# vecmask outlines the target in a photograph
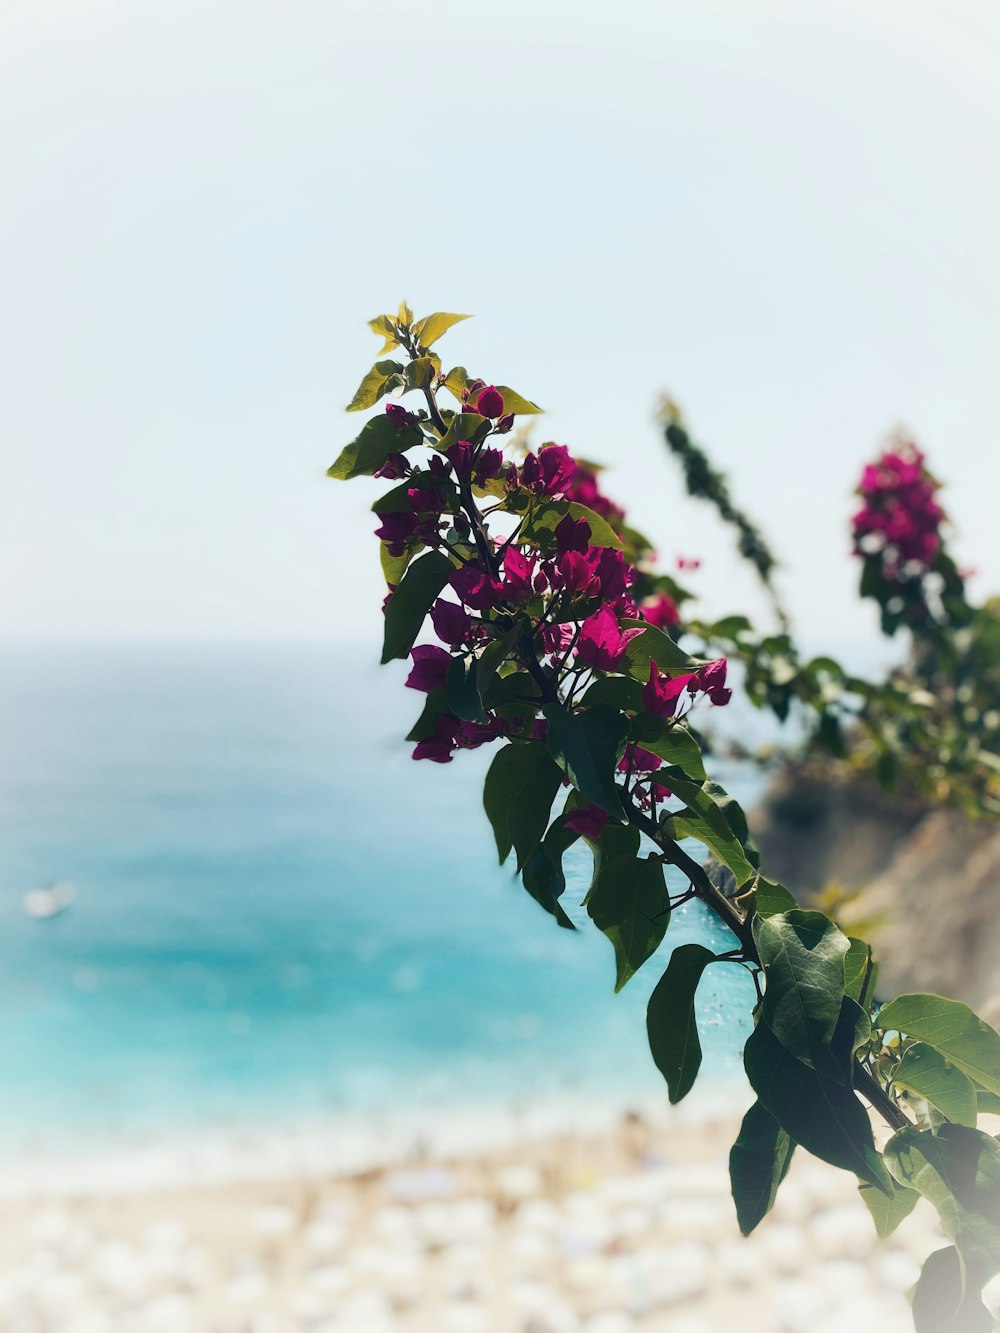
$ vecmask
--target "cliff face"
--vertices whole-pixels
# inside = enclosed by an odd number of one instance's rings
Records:
[[[995,1026],[1000,1020],[1000,825],[993,821],[971,822],[954,812],[893,805],[876,790],[858,782],[791,772],[777,780],[753,822],[765,869],[805,900],[833,882],[847,889],[860,889],[841,916],[847,929],[852,920],[878,922],[866,930],[881,964],[878,990],[885,995],[926,990],[966,1001]]]

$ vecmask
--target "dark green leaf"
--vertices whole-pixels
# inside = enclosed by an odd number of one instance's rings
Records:
[[[627,628],[641,628],[642,632],[629,641],[626,656],[629,673],[637,679],[644,682],[648,679],[650,659],[662,670],[675,674],[679,672],[693,672],[700,664],[692,659],[665,633],[641,620],[622,619],[621,624]]]
[[[480,697],[484,700],[493,685],[498,670],[509,654],[521,631],[520,626],[514,625],[503,635],[489,644],[478,658],[477,669],[477,686]]]
[[[832,921],[819,912],[795,910],[754,920],[753,932],[761,962],[765,969],[765,989],[762,1016],[778,1040],[796,1057],[834,1080],[849,1081],[849,1073],[838,1067],[829,1048],[841,1013],[844,990],[844,959],[850,944]]]
[[[585,693],[581,701],[582,707],[591,707],[600,704],[627,711],[638,711],[642,706],[641,698],[642,688],[639,682],[629,678],[618,676],[606,676],[593,681]]]
[[[919,1193],[893,1182],[891,1195],[866,1184],[859,1185],[859,1192],[873,1219],[879,1239],[886,1239],[912,1211],[920,1197]]]
[[[913,1294],[912,1311],[915,1333],[990,1333],[994,1326],[990,1315],[975,1289],[967,1289],[964,1266],[956,1247],[948,1247],[932,1253],[925,1262]]]
[[[430,551],[409,565],[396,591],[389,599],[385,612],[384,644],[381,660],[383,664],[395,658],[405,658],[412,648],[433,602],[445,587],[454,569],[450,560],[438,551]]]
[[[652,853],[648,858],[620,857],[603,866],[587,902],[588,913],[600,930],[608,936],[614,946],[617,970],[615,992],[619,991],[661,943],[669,922],[670,910],[662,864]]]
[[[741,1233],[746,1236],[751,1233],[772,1207],[779,1187],[787,1172],[796,1145],[767,1109],[758,1100],[750,1108],[744,1117],[738,1137],[731,1151],[729,1161],[731,1187]]]
[[[706,774],[700,749],[693,736],[682,726],[648,714],[641,714],[635,718],[631,731],[631,737],[643,747],[680,769],[685,776],[700,783],[704,782]],[[641,687],[638,682],[622,677],[608,678],[616,684],[633,687],[638,690],[641,698]]]
[[[542,710],[549,723],[548,744],[552,756],[574,786],[594,803],[618,820],[625,818],[615,779],[616,767],[628,729],[628,720],[614,708],[600,706],[577,713],[569,713],[561,704],[548,704]]]
[[[878,1012],[877,1025],[882,1031],[898,1031],[932,1046],[984,1090],[1000,1094],[1000,1035],[963,1003],[929,994],[912,994],[899,997],[886,1005]]]
[[[388,416],[381,414],[370,419],[362,429],[357,438],[345,447],[334,463],[328,470],[327,475],[336,479],[351,479],[360,475],[372,475],[385,463],[390,453],[403,452],[423,443],[423,436],[417,428],[397,429]]]
[[[484,721],[486,716],[483,710],[478,688],[478,662],[474,657],[467,659],[456,657],[449,664],[446,681],[446,689],[452,714],[458,718],[473,721]]]
[[[566,827],[564,815],[559,815],[546,833],[542,843],[526,861],[522,874],[522,880],[527,891],[548,912],[553,915],[560,926],[569,929],[576,929],[558,900],[565,889],[565,877],[562,866],[562,859],[565,852],[580,836],[574,831]]]
[[[346,411],[364,410],[373,406],[383,395],[404,384],[402,373],[404,364],[391,360],[377,361],[366,375],[351,401],[347,406]]]
[[[819,1158],[857,1175],[862,1179],[888,1192],[891,1186],[880,1156],[874,1146],[868,1115],[852,1089],[830,1079],[798,1060],[780,1043],[766,1023],[761,1022],[747,1041],[744,1052],[744,1063],[750,1083],[758,1097],[794,1141]]]
[[[540,744],[515,742],[507,745],[497,753],[487,774],[484,789],[484,806],[493,828],[501,865],[514,848],[519,871],[541,842],[546,829],[551,805],[563,775]]]
[[[459,322],[471,317],[467,315],[441,312],[436,312],[417,321],[413,328],[413,334],[416,341],[424,348],[429,348],[450,328]]]
[[[959,1070],[947,1062],[937,1049],[925,1043],[917,1042],[907,1048],[892,1075],[893,1083],[933,1104],[949,1121],[975,1128],[977,1123],[978,1109],[976,1090],[971,1080]]]
[[[937,1210],[945,1234],[954,1242],[968,1267],[985,1280],[1000,1269],[1000,1145],[986,1132],[947,1122],[934,1131],[906,1128],[898,1131],[884,1147],[885,1161],[898,1183],[915,1190],[929,1200]]]
[[[873,960],[871,948],[865,941],[849,936],[849,949],[844,961],[845,977],[845,993],[864,1006],[868,1005],[873,991],[878,968]]]
[[[436,736],[438,719],[444,715],[450,715],[450,709],[447,690],[443,686],[428,692],[422,712],[406,737],[407,741],[419,741]]]
[[[715,953],[699,944],[692,943],[679,946],[672,953],[666,970],[650,996],[647,1008],[647,1034],[654,1061],[667,1082],[670,1103],[676,1104],[689,1092],[694,1083],[701,1063],[702,1055],[695,1013],[695,996],[704,968],[715,960]]]

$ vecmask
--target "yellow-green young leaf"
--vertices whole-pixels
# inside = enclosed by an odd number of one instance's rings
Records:
[[[504,413],[525,414],[540,414],[545,411],[538,405],[522,396],[506,386],[495,386],[502,396],[504,401]]]
[[[593,546],[606,547],[620,550],[622,546],[621,540],[604,518],[585,506],[576,502],[542,500],[533,505],[525,519],[519,535],[519,541],[552,549],[555,545],[555,528],[562,519],[568,515],[576,520],[586,520],[590,529],[589,544]]]
[[[412,325],[414,316],[412,311],[406,302],[402,301],[398,308],[397,317],[400,323],[408,327]]]
[[[731,1151],[729,1162],[732,1193],[737,1212],[738,1224],[743,1235],[749,1235],[773,1206],[777,1191],[787,1172],[796,1144],[758,1100],[750,1108],[744,1117],[738,1137]]]
[[[470,378],[464,366],[457,366],[449,371],[444,381],[444,386],[460,403]]]
[[[418,320],[413,329],[414,337],[422,347],[429,348],[452,326],[470,317],[468,315],[437,312]]]
[[[388,544],[382,540],[380,544],[380,560],[384,577],[388,586],[393,587],[398,586],[406,569],[417,550],[405,549],[402,555],[396,556],[389,554]]]
[[[633,721],[630,736],[643,747],[680,769],[688,778],[701,782],[705,781],[706,774],[699,746],[689,731],[679,724],[670,725],[666,720],[641,712]],[[641,686],[638,681],[625,677],[611,677],[596,684],[616,684],[634,689],[639,697],[639,707],[641,707]]]
[[[666,970],[650,996],[647,1008],[647,1034],[654,1061],[667,1082],[669,1101],[675,1105],[689,1092],[695,1081],[702,1059],[695,1012],[695,995],[704,969],[715,960],[715,953],[697,943],[680,945],[672,953]]]
[[[466,441],[474,444],[479,442],[489,430],[490,421],[477,413],[463,412],[455,415],[448,424],[448,428],[444,436],[433,446],[443,452],[460,441]]]
[[[640,628],[642,632],[629,642],[626,655],[629,673],[635,678],[643,682],[648,679],[650,660],[654,661],[661,670],[675,672],[694,672],[701,663],[690,658],[667,634],[643,621],[625,618],[620,622],[624,628]]]
[[[912,1211],[920,1197],[919,1193],[906,1187],[893,1183],[892,1193],[888,1195],[884,1192],[866,1184],[859,1185],[859,1192],[873,1219],[879,1239],[886,1239]]]
[[[633,856],[621,856],[603,866],[587,902],[587,910],[594,923],[613,943],[616,961],[615,992],[619,991],[660,945],[669,923],[670,909],[662,864],[653,853],[641,860]]]
[[[360,475],[372,475],[384,464],[391,453],[402,453],[423,443],[423,436],[417,427],[405,427],[399,430],[386,415],[376,415],[366,422],[356,439],[347,444],[326,474],[336,479],[351,479]]]
[[[411,389],[424,389],[430,385],[439,367],[439,363],[436,358],[429,356],[423,356],[407,364],[403,372],[407,387]]]
[[[912,994],[899,997],[885,1005],[877,1015],[877,1027],[883,1031],[898,1031],[933,1047],[977,1085],[987,1091],[1000,1094],[1000,1035],[982,1020],[965,1004],[930,994]]]
[[[398,387],[403,387],[405,382],[402,375],[403,364],[390,360],[377,361],[364,378],[346,410],[351,411],[365,410],[375,405],[382,396]]]
[[[892,1074],[893,1083],[933,1104],[949,1121],[975,1128],[977,1123],[978,1109],[976,1090],[971,1080],[959,1070],[948,1063],[936,1049],[925,1043],[916,1042],[906,1050]]]
[[[849,936],[850,947],[845,959],[845,993],[865,1008],[873,992],[878,971],[878,965],[874,961],[871,948],[865,941]]]
[[[383,345],[379,350],[379,356],[388,351],[399,344],[395,322],[389,316],[384,314],[368,321],[369,326],[373,332],[384,339]]]

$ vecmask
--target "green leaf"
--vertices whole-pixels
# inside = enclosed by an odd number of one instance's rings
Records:
[[[820,912],[795,910],[754,920],[753,932],[761,962],[766,972],[762,1018],[783,1046],[804,1063],[838,1081],[850,1081],[849,1070],[839,1068],[829,1048],[841,1014],[844,991],[844,961],[850,942],[831,921]]]
[[[865,941],[849,936],[849,949],[844,961],[845,975],[845,993],[863,1006],[867,1006],[873,992],[878,969],[874,962],[871,948]]]
[[[639,831],[633,825],[608,822],[602,831],[594,847],[594,864],[592,881],[583,901],[584,905],[588,904],[603,869],[620,857],[637,858],[641,839]],[[567,812],[572,808],[585,808],[590,802],[573,788],[566,803]]]
[[[760,1101],[756,1101],[745,1114],[739,1134],[730,1154],[729,1163],[731,1187],[741,1233],[747,1237],[772,1208],[779,1187],[788,1170],[796,1144]]]
[[[767,879],[761,876],[756,880],[755,887],[754,906],[758,916],[765,918],[797,908],[797,903],[792,894],[781,884]]]
[[[484,789],[484,806],[493,829],[501,865],[506,860],[512,848],[516,851],[517,867],[520,871],[541,841],[547,826],[551,805],[561,782],[561,772],[540,744],[515,742],[507,745],[497,753],[487,774]]]
[[[478,661],[474,656],[467,659],[456,657],[449,664],[446,680],[446,689],[451,713],[457,718],[472,721],[484,721],[486,716],[483,710],[478,687]]]
[[[879,1239],[887,1239],[913,1209],[920,1197],[919,1193],[906,1187],[893,1183],[891,1195],[866,1184],[859,1185],[859,1192],[873,1219]]]
[[[581,700],[581,705],[588,708],[597,705],[606,705],[622,711],[638,711],[642,706],[641,697],[642,687],[637,681],[621,676],[606,676],[595,680],[586,691]]]
[[[977,1123],[978,1110],[976,1090],[971,1080],[959,1070],[947,1062],[937,1049],[925,1043],[916,1042],[906,1050],[892,1074],[893,1083],[932,1103],[949,1121],[975,1128]]]
[[[427,472],[419,472],[414,476],[407,478],[378,497],[371,505],[372,512],[380,515],[399,512],[409,512],[412,507],[409,495],[409,490],[417,490],[440,499],[444,511],[453,511],[457,507],[458,493],[456,486],[449,478],[436,476]]]
[[[382,396],[396,388],[405,385],[402,373],[404,364],[391,360],[377,361],[366,375],[351,401],[347,406],[346,411],[358,411],[373,407]]]
[[[435,446],[440,452],[445,452],[453,445],[463,441],[476,444],[485,436],[490,427],[489,419],[473,412],[459,412],[450,420],[445,434]]]
[[[681,725],[668,723],[665,719],[643,713],[636,717],[631,728],[631,738],[650,751],[681,770],[685,776],[702,784],[707,777],[699,746],[689,731]],[[608,678],[619,685],[634,687],[639,691],[641,704],[641,688],[637,682],[624,677]]]
[[[702,1060],[702,1054],[695,1013],[695,996],[704,968],[715,960],[715,953],[699,944],[692,943],[678,946],[672,953],[666,970],[650,996],[647,1008],[647,1034],[654,1061],[667,1083],[670,1103],[676,1104],[687,1095],[694,1083]]]
[[[380,541],[380,562],[387,585],[394,587],[398,586],[409,564],[416,553],[412,548],[406,548],[400,556],[394,556],[390,554],[388,544],[384,541]]]
[[[489,643],[478,658],[476,683],[480,698],[484,700],[492,687],[498,671],[505,661],[521,633],[521,626],[516,624],[500,637]]]
[[[698,784],[686,778],[682,771],[673,765],[659,771],[657,778],[676,795],[687,802],[687,809],[674,816],[661,815],[661,821],[676,840],[692,836],[707,846],[720,861],[730,869],[740,888],[756,875],[756,869],[739,837],[733,830],[728,820],[726,807],[719,805],[718,792],[732,805],[736,806],[716,784],[708,782]]]
[[[424,348],[429,348],[450,328],[459,322],[471,317],[467,315],[437,312],[417,320],[413,328],[413,335],[417,342]]]
[[[546,911],[552,914],[562,928],[575,929],[573,923],[560,904],[559,900],[566,886],[562,863],[563,854],[581,836],[567,826],[564,813],[556,818],[539,846],[526,861],[522,874],[522,880],[525,888]]]
[[[450,707],[446,688],[442,686],[429,692],[419,718],[405,738],[409,741],[419,741],[436,736],[438,719],[442,716],[450,714]]]
[[[650,659],[662,670],[673,673],[695,671],[700,663],[690,658],[667,634],[656,628],[648,625],[644,621],[626,618],[620,622],[624,628],[641,628],[642,632],[629,642],[626,652],[626,660],[630,675],[643,682],[648,680]]]
[[[381,315],[367,322],[373,332],[384,339],[383,345],[379,350],[380,356],[399,344],[396,327],[390,316],[386,315]]]
[[[439,551],[431,551],[410,563],[395,593],[391,595],[385,610],[384,642],[381,660],[383,664],[395,658],[405,658],[413,646],[432,604],[447,584],[454,568],[450,560]]]
[[[608,936],[614,946],[617,970],[615,992],[619,991],[658,947],[664,937],[670,917],[669,901],[661,861],[653,854],[646,858],[620,857],[603,866],[587,902],[587,910],[597,927]]]
[[[464,366],[456,366],[447,373],[444,382],[444,386],[460,403],[470,378]]]
[[[555,528],[567,515],[576,520],[586,519],[590,529],[589,545],[621,549],[622,542],[607,521],[584,505],[574,502],[551,500],[541,500],[533,505],[527,514],[517,539],[519,544],[529,544],[545,547],[553,546]]]
[[[891,1185],[879,1154],[875,1149],[868,1115],[852,1089],[830,1079],[798,1060],[780,1043],[766,1023],[760,1022],[747,1041],[744,1051],[744,1063],[751,1086],[760,1100],[794,1141],[819,1158],[855,1174],[884,1191],[890,1191]]]
[[[934,1131],[910,1127],[899,1130],[884,1147],[885,1162],[899,1183],[920,1193],[935,1206],[944,1231],[971,1270],[985,1280],[1000,1269],[1000,1145],[986,1132],[947,1122]]]
[[[405,383],[408,389],[422,390],[430,386],[439,368],[439,363],[435,357],[429,356],[423,356],[413,360],[406,365],[403,372]]]
[[[503,397],[505,413],[526,414],[541,414],[544,410],[538,405],[522,396],[506,386],[498,385],[496,387]]]
[[[549,723],[548,745],[551,755],[575,787],[591,801],[618,820],[624,820],[625,816],[615,779],[615,770],[628,729],[628,720],[614,708],[600,706],[572,714],[559,704],[548,704],[541,710]]]
[[[399,304],[397,317],[400,322],[408,327],[412,325],[414,316],[411,309],[405,300]]]
[[[977,1290],[967,1288],[964,1266],[956,1248],[951,1246],[932,1253],[925,1262],[911,1300],[915,1333],[991,1333],[994,1326],[992,1318],[980,1298]]]
[[[421,432],[416,427],[398,430],[387,415],[381,414],[369,420],[354,441],[345,446],[336,460],[328,470],[327,475],[336,479],[351,479],[360,475],[371,475],[382,467],[391,453],[404,452],[424,442]]]
[[[1000,1035],[963,1003],[930,994],[910,994],[899,997],[885,1005],[877,1015],[877,1027],[883,1031],[898,1031],[932,1046],[980,1087],[989,1092],[1000,1094]]]

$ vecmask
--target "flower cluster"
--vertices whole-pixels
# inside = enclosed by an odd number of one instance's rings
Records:
[[[884,576],[892,583],[923,574],[932,564],[941,547],[940,526],[945,514],[935,497],[940,484],[927,472],[923,453],[911,443],[903,442],[864,468],[859,487],[863,503],[853,519],[854,548],[857,555],[880,555]]]
[[[400,483],[378,504],[378,535],[389,558],[406,564],[424,548],[445,551],[452,565],[445,584],[429,608],[430,624],[439,643],[414,646],[406,685],[429,696],[415,738],[414,758],[448,763],[457,750],[475,748],[498,738],[543,739],[547,724],[538,714],[546,697],[573,704],[600,677],[630,673],[629,647],[649,626],[658,631],[676,626],[680,618],[674,600],[660,588],[636,601],[637,569],[611,541],[624,524],[624,512],[600,493],[595,469],[574,459],[564,445],[548,444],[514,462],[489,441],[506,431],[503,394],[493,386],[474,381],[462,396],[461,409],[469,438],[442,444],[421,467],[402,452],[390,452],[375,475]],[[724,660],[672,677],[649,660],[649,676],[642,688],[642,711],[674,724],[700,692],[717,706],[729,702]],[[458,717],[453,686],[469,672],[480,673],[487,650],[513,632],[508,656],[476,716]],[[630,741],[618,769],[635,782],[635,797],[644,808],[670,793],[651,777],[664,761]],[[410,441],[424,419],[390,403],[385,415],[402,440]],[[606,525],[597,541],[592,526],[603,518]],[[390,582],[389,605],[396,589]]]

